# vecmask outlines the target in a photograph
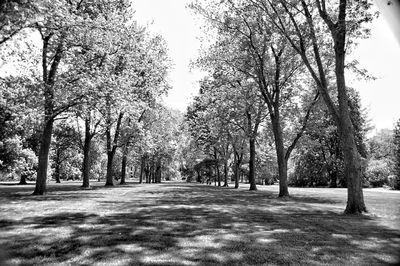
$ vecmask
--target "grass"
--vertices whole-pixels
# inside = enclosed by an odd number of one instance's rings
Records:
[[[31,196],[33,185],[19,186],[0,185],[0,249],[3,248],[3,260],[0,265],[397,265],[400,261],[400,192],[371,189],[364,192],[366,203],[371,213],[360,216],[347,216],[342,214],[346,199],[346,189],[290,188],[291,198],[278,199],[278,186],[259,187],[259,191],[249,192],[245,186],[237,190],[204,185],[180,183],[150,184],[134,184],[105,188],[102,183],[95,183],[91,190],[81,190],[79,182],[68,182],[61,184],[50,184],[47,196]]]

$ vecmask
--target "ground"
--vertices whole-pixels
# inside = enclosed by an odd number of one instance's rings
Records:
[[[265,186],[253,193],[244,185],[239,190],[204,185],[181,183],[147,184],[132,184],[107,188],[96,182],[91,190],[81,190],[79,182],[67,182],[62,184],[50,184],[47,196],[31,196],[34,186],[0,185],[0,245],[4,258],[0,265],[328,265],[397,265],[400,261],[400,193],[381,189],[367,189],[364,193],[369,214],[360,216],[343,215],[347,193],[345,189],[303,188],[290,188],[291,198],[278,199],[278,186]]]

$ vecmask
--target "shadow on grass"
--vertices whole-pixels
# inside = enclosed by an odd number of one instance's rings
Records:
[[[322,264],[357,265],[396,265],[399,261],[400,231],[378,226],[371,216],[346,216],[322,206],[336,203],[328,199],[301,197],[279,200],[274,193],[241,191],[204,186],[152,185],[152,190],[142,192],[125,190],[123,195],[117,189],[112,197],[102,197],[98,193],[106,191],[100,187],[92,196],[98,200],[97,210],[61,212],[42,216],[28,216],[21,219],[0,219],[0,244],[7,248],[11,257],[10,264],[35,265],[57,264],[90,265],[96,264],[139,265],[280,265],[285,264],[318,265]],[[75,197],[65,193],[68,189],[63,191],[66,203]]]
[[[6,184],[0,183],[0,204],[4,201],[14,200],[19,201],[27,201],[25,200],[34,201],[66,201],[75,199],[79,200],[94,194],[89,191],[98,190],[106,190],[119,189],[125,186],[114,185],[116,186],[104,186],[104,183],[92,182],[92,186],[88,188],[81,187],[81,182],[67,182],[58,184],[54,183],[48,185],[46,194],[41,196],[36,195],[32,195],[33,193],[35,184],[20,185],[16,184]]]

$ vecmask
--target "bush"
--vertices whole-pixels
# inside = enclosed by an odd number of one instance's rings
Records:
[[[393,175],[389,175],[391,176],[388,176],[388,184],[392,189],[396,190],[400,190],[400,176]]]
[[[366,178],[370,185],[374,187],[381,187],[385,184],[388,184],[388,177],[390,174],[390,170],[388,162],[385,160],[376,160],[372,159],[368,164],[366,171]]]
[[[300,156],[295,165],[293,172],[289,174],[289,186],[300,187],[312,187],[327,186],[329,182],[329,179],[327,175],[326,166],[324,161],[320,157],[317,153],[310,151]]]

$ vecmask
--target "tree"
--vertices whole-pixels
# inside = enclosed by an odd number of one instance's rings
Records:
[[[90,188],[90,153],[93,139],[96,135],[100,133],[100,128],[99,126],[102,121],[101,118],[96,110],[89,110],[85,109],[81,111],[83,112],[78,112],[77,115],[78,117],[82,115],[84,116],[84,133],[82,134],[80,130],[79,123],[78,119],[78,127],[80,134],[80,147],[83,151],[82,170],[82,182],[83,180],[82,187],[85,188]],[[82,140],[83,137],[83,142]]]
[[[61,114],[72,107],[78,105],[87,93],[87,86],[79,86],[79,82],[83,82],[86,75],[85,68],[75,69],[69,68],[75,64],[74,60],[80,58],[79,55],[84,54],[87,49],[81,38],[88,30],[98,27],[112,32],[115,26],[119,24],[118,17],[111,23],[104,18],[108,16],[105,12],[113,12],[118,15],[118,10],[127,6],[123,1],[107,2],[107,4],[103,2],[93,6],[83,1],[76,2],[70,1],[66,3],[62,1],[43,2],[42,12],[38,15],[41,19],[35,24],[35,28],[40,34],[42,42],[42,93],[44,97],[43,105],[44,109],[44,117],[42,133],[40,142],[39,159],[35,191],[33,195],[43,195],[46,191],[48,156],[49,153],[54,121]],[[81,62],[82,66],[86,66],[85,62]],[[101,57],[96,59],[101,60]]]
[[[384,185],[396,186],[396,178],[393,178],[396,174],[396,126],[394,130],[386,129],[382,129],[369,139],[368,145],[369,155],[367,167],[366,172],[366,177],[368,184],[374,187],[380,187]]]
[[[10,175],[13,178],[20,178],[20,184],[26,184],[27,178],[34,175],[34,171],[37,166],[36,149],[33,144],[37,132],[38,120],[40,116],[35,108],[35,104],[30,100],[29,95],[34,95],[34,88],[38,85],[26,77],[6,77],[0,79],[0,172]]]
[[[301,57],[307,69],[317,85],[318,89],[332,116],[339,130],[341,144],[345,163],[344,170],[347,181],[348,192],[345,213],[359,213],[366,212],[362,189],[361,159],[357,149],[353,125],[351,119],[345,78],[346,56],[356,39],[365,35],[362,26],[373,18],[368,11],[370,4],[365,1],[349,2],[345,0],[339,0],[334,3],[329,3],[324,0],[307,1],[303,0],[297,2],[281,0],[274,2],[267,0],[249,0],[259,8],[263,10],[280,34],[286,38],[292,47]],[[336,106],[329,91],[332,82],[336,86],[338,103]],[[334,79],[329,75],[330,71],[328,67],[333,60],[334,64]]]
[[[298,141],[301,137],[306,127],[312,107],[319,98],[318,91],[309,104],[305,103],[301,104],[304,110],[301,114],[297,128],[293,126],[297,130],[290,143],[285,143],[284,135],[285,116],[299,113],[299,107],[290,114],[290,110],[296,109],[295,101],[305,94],[310,94],[308,86],[302,86],[306,81],[304,75],[298,75],[302,65],[298,57],[285,38],[273,32],[273,27],[260,10],[247,1],[226,1],[219,3],[206,10],[199,4],[193,6],[197,11],[207,18],[217,30],[218,38],[216,51],[201,62],[210,61],[214,64],[225,64],[243,74],[248,79],[252,79],[263,98],[268,109],[272,131],[274,136],[280,180],[280,188],[279,197],[289,196],[287,181],[287,162]]]

